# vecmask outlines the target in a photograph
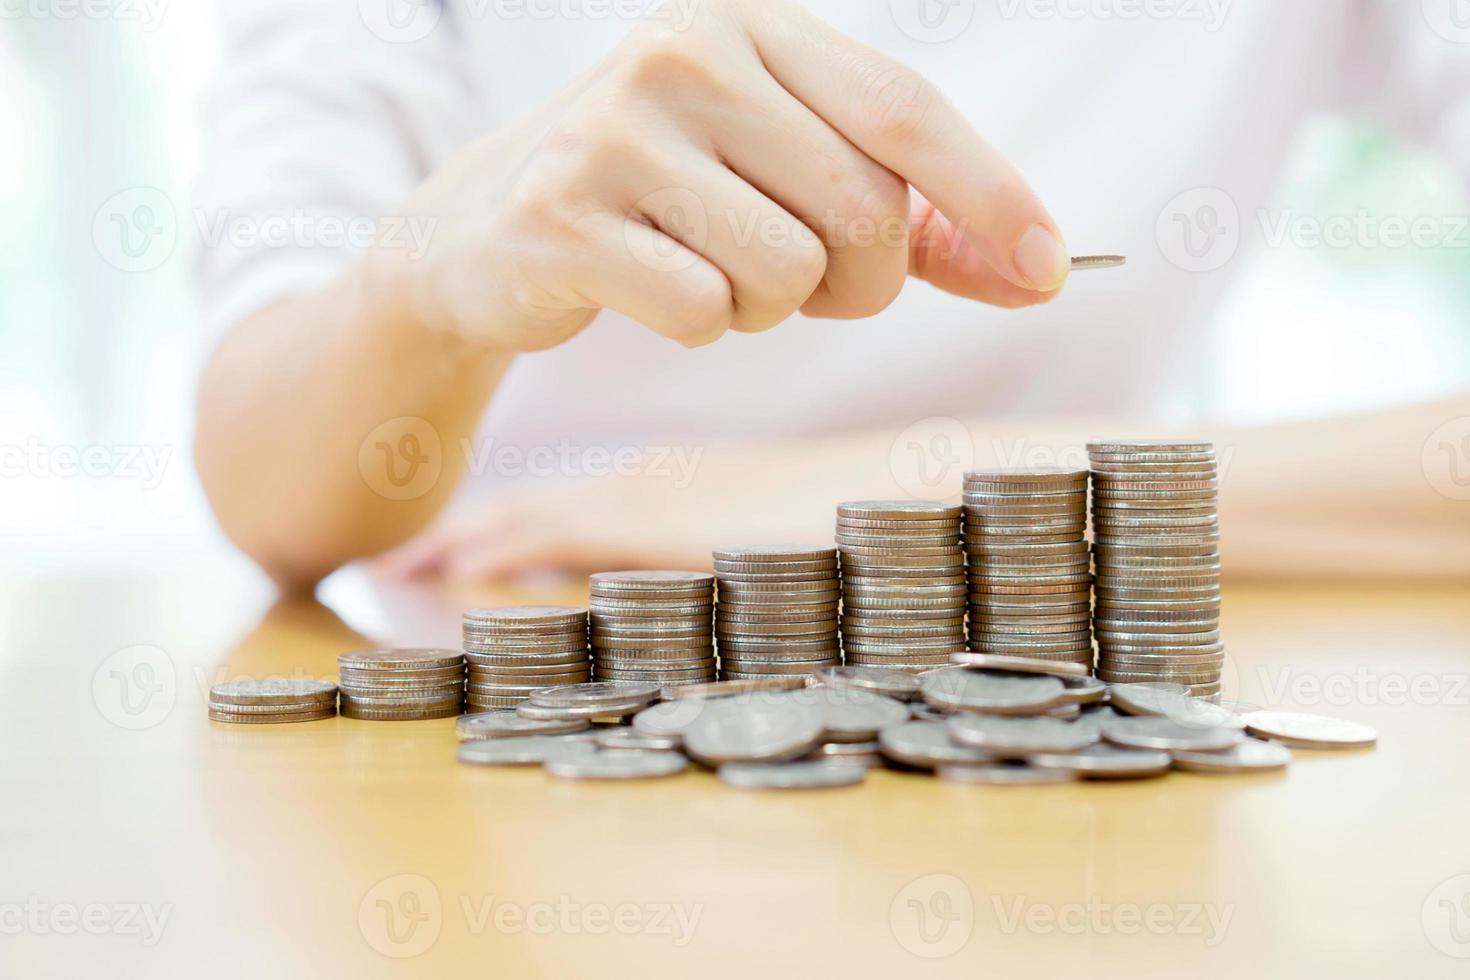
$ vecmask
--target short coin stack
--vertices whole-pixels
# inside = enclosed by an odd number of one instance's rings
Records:
[[[975,471],[965,475],[964,545],[968,559],[970,646],[973,651],[1078,663],[1091,667],[1093,657],[1090,601],[1092,580],[1086,533],[1088,471],[1044,468]]]
[[[207,713],[211,720],[237,724],[273,724],[319,720],[335,716],[337,704],[337,685],[325,681],[276,679],[272,680],[245,680],[222,683],[211,687]]]
[[[1218,695],[1224,654],[1219,631],[1220,587],[1217,463],[1213,445],[1205,442],[1153,442],[1115,441],[1088,444],[1092,475],[1096,595],[1094,626],[1099,646],[1098,677],[1105,681],[1120,683],[1152,681],[1176,682],[1198,696]]]
[[[843,646],[848,664],[921,671],[949,664],[949,655],[965,646],[965,557],[960,545],[961,507],[937,502],[895,501],[863,501],[839,505],[835,538],[841,555],[843,612],[841,621]]]
[[[338,657],[340,677],[341,713],[344,717],[366,720],[417,720],[456,716],[462,713],[464,698],[464,656],[460,651],[429,649],[368,650],[345,653]]]
[[[574,607],[546,606],[520,606],[471,610],[462,617],[463,646],[468,665],[467,699],[471,712],[513,709],[526,700],[532,691],[543,688],[589,681],[588,610]]]
[[[723,679],[749,679],[785,675],[808,676],[815,668],[842,663],[838,622],[839,578],[838,556],[835,548],[777,547],[720,549],[713,553],[718,592],[715,622]]]
[[[590,608],[593,675],[597,681],[654,683],[666,686],[714,681],[716,666],[713,628],[714,577],[706,573],[674,571],[629,571],[598,573],[590,577]]]

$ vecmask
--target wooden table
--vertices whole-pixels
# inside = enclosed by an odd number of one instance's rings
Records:
[[[1376,752],[1303,753],[1286,775],[1222,778],[1177,773],[1159,781],[1002,790],[962,787],[903,773],[877,772],[859,789],[775,795],[729,790],[704,773],[638,786],[560,783],[537,771],[489,771],[455,764],[453,722],[375,723],[342,720],[255,729],[208,723],[203,702],[209,682],[231,676],[333,675],[336,653],[372,642],[454,642],[457,610],[474,602],[576,599],[575,589],[500,596],[328,589],[331,604],[276,604],[251,577],[195,570],[180,574],[41,577],[7,584],[3,624],[4,794],[0,831],[0,976],[742,976],[1265,976],[1466,977],[1470,952],[1470,876],[1470,804],[1470,598],[1464,588],[1229,586],[1224,623],[1240,697],[1347,717],[1379,727]]]

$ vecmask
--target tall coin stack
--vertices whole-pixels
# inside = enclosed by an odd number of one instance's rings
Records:
[[[1115,441],[1088,444],[1092,476],[1096,595],[1094,626],[1099,646],[1098,678],[1111,683],[1156,681],[1180,683],[1196,696],[1218,695],[1224,655],[1219,633],[1220,583],[1217,461],[1212,443]]]
[[[384,721],[417,720],[456,716],[462,713],[464,700],[464,655],[460,651],[429,649],[401,649],[397,650],[367,650],[345,653],[338,657],[339,675],[340,713],[347,718]]]
[[[949,665],[949,655],[965,646],[965,555],[960,546],[961,507],[935,502],[897,501],[866,501],[839,505],[835,537],[841,557],[843,612],[841,622],[842,643],[848,664],[884,667],[916,672]]]
[[[831,548],[771,547],[720,549],[713,553],[718,592],[715,622],[723,679],[753,679],[776,675],[808,675],[817,667],[841,665],[841,653],[838,623],[839,571],[837,550]]]
[[[540,688],[587,682],[590,678],[588,647],[588,614],[584,608],[553,606],[520,606],[470,610],[462,618],[462,642],[468,665],[467,701],[471,712],[513,709],[528,699],[531,692]]]
[[[590,622],[594,680],[614,682],[623,681],[656,683],[666,687],[713,681],[717,672],[713,631],[714,577],[708,573],[669,571],[600,572],[590,577]]]
[[[969,571],[970,647],[973,651],[1093,665],[1090,600],[1092,576],[1086,535],[1088,470],[1042,468],[973,471],[965,475],[964,499],[965,509],[964,539]]]

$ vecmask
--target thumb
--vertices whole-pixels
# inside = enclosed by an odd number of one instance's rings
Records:
[[[1036,251],[1035,262],[1053,263],[1063,270],[1056,286],[1050,290],[1038,291],[1017,285],[1002,275],[980,254],[962,229],[948,219],[917,191],[913,191],[910,218],[910,274],[952,294],[1005,308],[1018,308],[1045,303],[1056,296],[1065,280],[1069,260],[1059,234],[1048,228],[1040,235],[1035,227],[1020,242],[1013,245],[1002,244],[1000,250],[1017,254]]]

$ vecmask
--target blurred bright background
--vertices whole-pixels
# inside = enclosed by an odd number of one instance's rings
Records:
[[[146,565],[181,556],[221,555],[220,541],[190,465],[193,387],[202,351],[191,294],[188,203],[198,166],[205,94],[221,53],[208,2],[138,4],[134,18],[62,19],[8,14],[0,23],[0,132],[10,134],[0,155],[0,434],[6,468],[0,479],[0,562],[35,570],[50,564]],[[1255,249],[1237,258],[1249,268],[1215,324],[1214,404],[1225,421],[1256,421],[1424,399],[1470,381],[1470,247]],[[1465,215],[1464,186],[1433,160],[1351,120],[1322,118],[1305,130],[1281,196],[1282,206],[1316,214]],[[109,199],[147,187],[142,203],[177,210],[178,241],[163,263],[145,271],[125,271],[126,253],[104,256],[94,240],[94,222],[109,219]],[[1302,361],[1325,367],[1304,386],[1293,368]]]

